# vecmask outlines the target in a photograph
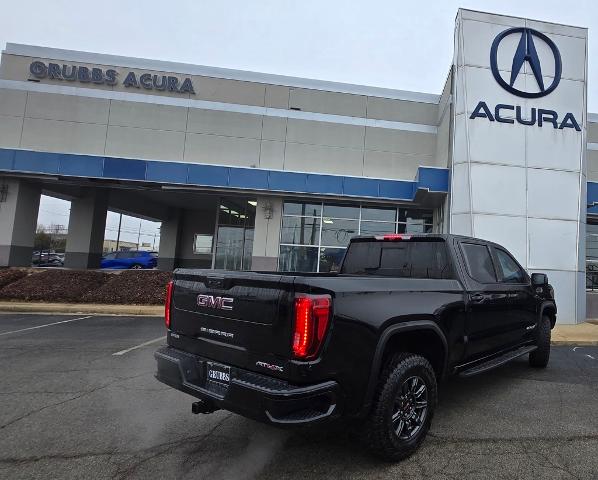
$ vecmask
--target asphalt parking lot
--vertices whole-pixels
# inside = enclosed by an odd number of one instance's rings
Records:
[[[307,431],[281,431],[223,411],[206,416],[190,414],[191,397],[161,385],[153,378],[154,366],[153,352],[163,341],[164,330],[161,318],[69,315],[0,314],[0,478],[91,478],[98,479],[159,478],[220,479],[405,478],[474,479],[549,478],[598,479],[598,347],[554,347],[550,366],[544,371],[531,370],[524,359],[484,375],[467,379],[454,379],[440,389],[440,402],[431,431],[422,449],[412,458],[400,464],[383,463],[366,453],[356,439],[338,427]]]

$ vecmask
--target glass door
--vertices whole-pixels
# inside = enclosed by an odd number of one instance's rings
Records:
[[[253,237],[255,222],[255,212],[257,201],[245,198],[222,198],[219,207],[216,248],[214,268],[232,270],[251,270],[251,263],[253,244]]]
[[[216,251],[215,268],[219,269],[236,270],[241,270],[243,262],[243,253],[244,231],[244,227],[219,226],[216,247]]]

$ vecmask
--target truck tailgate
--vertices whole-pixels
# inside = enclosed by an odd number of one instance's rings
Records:
[[[180,338],[185,350],[222,362],[244,368],[255,368],[256,361],[279,363],[290,357],[292,328],[291,309],[293,278],[274,274],[264,274],[249,272],[220,272],[212,270],[184,270],[175,272],[175,284],[171,310],[171,337]]]

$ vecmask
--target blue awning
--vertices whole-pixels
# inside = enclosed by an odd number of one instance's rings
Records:
[[[449,169],[430,167],[419,167],[414,181],[381,179],[313,173],[306,173],[177,162],[146,160],[44,152],[14,149],[0,149],[0,171],[17,172],[91,178],[100,178],[124,181],[135,181],[182,185],[224,188],[243,190],[264,190],[288,193],[326,195],[392,200],[414,201],[417,192],[447,193],[449,189]]]

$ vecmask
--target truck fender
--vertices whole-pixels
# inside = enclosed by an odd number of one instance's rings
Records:
[[[382,361],[385,348],[389,340],[394,336],[409,331],[424,330],[433,331],[440,339],[444,348],[444,356],[442,378],[445,375],[447,366],[448,352],[448,344],[445,334],[435,322],[431,320],[416,320],[414,321],[409,321],[396,324],[390,326],[383,331],[379,339],[373,358],[369,381],[363,408],[360,414],[364,415],[368,412],[375,392]]]
[[[546,301],[541,304],[539,311],[539,316],[538,320],[539,322],[542,318],[546,310],[551,310],[553,314],[551,317],[551,328],[554,328],[556,319],[557,308],[555,303],[551,301]]]

